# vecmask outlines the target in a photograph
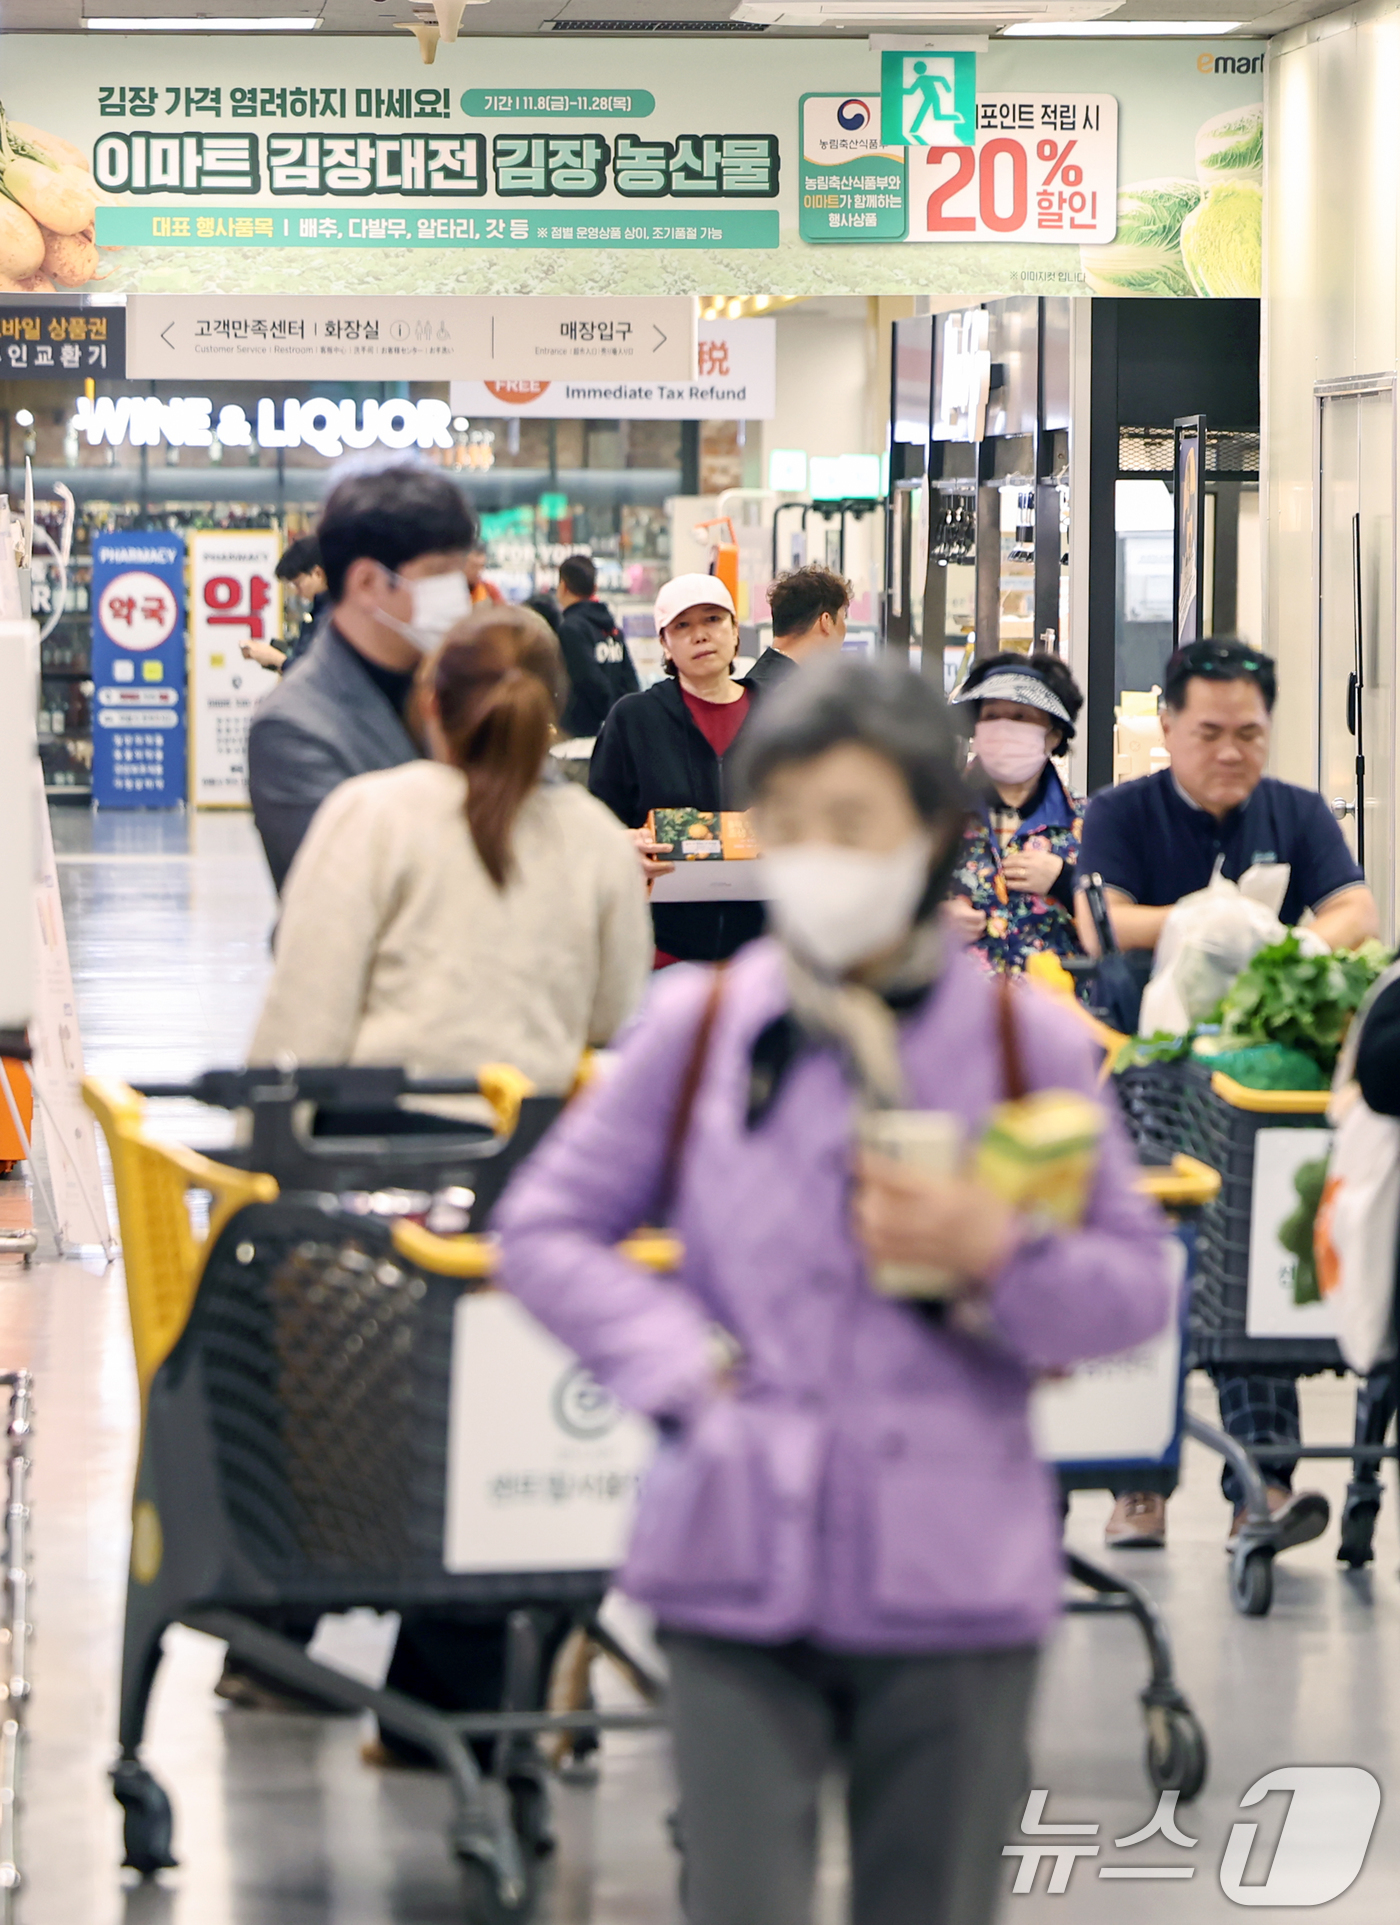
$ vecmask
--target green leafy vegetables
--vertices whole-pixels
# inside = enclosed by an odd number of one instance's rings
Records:
[[[1378,941],[1370,941],[1354,952],[1339,951],[1316,957],[1304,955],[1296,933],[1290,931],[1283,939],[1262,949],[1234,981],[1219,1007],[1221,1048],[1232,1049],[1275,1042],[1311,1058],[1329,1076],[1352,1016],[1391,957]]]

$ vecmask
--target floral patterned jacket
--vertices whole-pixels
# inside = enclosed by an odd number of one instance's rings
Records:
[[[988,918],[984,935],[969,948],[969,955],[989,970],[1019,974],[1031,954],[1046,950],[1061,956],[1082,954],[1067,891],[1058,888],[1051,898],[1007,888],[1002,873],[1001,848],[994,829],[988,799],[981,798],[967,824],[961,857],[951,883],[952,892],[966,896]],[[1045,851],[1061,857],[1071,869],[1077,863],[1084,810],[1084,799],[1069,795],[1053,765],[1048,764],[1040,793],[1012,836],[1008,847]]]

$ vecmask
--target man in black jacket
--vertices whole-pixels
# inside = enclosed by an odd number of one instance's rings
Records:
[[[574,737],[596,737],[613,705],[623,696],[637,692],[640,684],[620,629],[606,605],[596,598],[596,572],[592,559],[582,555],[568,556],[560,566],[557,597],[561,613],[558,630],[571,692],[560,724],[563,734]]]
[[[778,576],[768,588],[773,640],[744,680],[744,686],[757,695],[765,694],[804,663],[840,650],[845,639],[851,584],[841,575],[823,566],[810,564]]]

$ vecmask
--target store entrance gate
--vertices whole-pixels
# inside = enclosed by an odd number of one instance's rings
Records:
[[[1396,716],[1396,453],[1395,376],[1383,375],[1318,385],[1314,524],[1317,531],[1318,786],[1362,864],[1378,903],[1383,940],[1396,940],[1395,828],[1394,823]]]

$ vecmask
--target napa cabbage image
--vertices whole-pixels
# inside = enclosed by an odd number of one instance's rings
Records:
[[[1082,267],[1090,289],[1096,294],[1114,296],[1190,296],[1196,292],[1183,260],[1181,241],[1183,225],[1201,203],[1204,190],[1198,182],[1182,178],[1165,178],[1133,183],[1119,190],[1117,232],[1112,244],[1081,248]]]
[[[1195,137],[1196,174],[1206,189],[1225,182],[1262,184],[1263,160],[1263,103],[1228,110],[1203,123]]]
[[[1260,296],[1261,288],[1262,238],[1262,189],[1247,179],[1231,177],[1210,188],[1183,223],[1180,242],[1182,258],[1194,292],[1199,296],[1217,298]]]
[[[1193,142],[1197,179],[1166,178],[1135,183],[1119,190],[1117,235],[1109,246],[1081,248],[1081,265],[1093,294],[1219,298],[1257,296],[1261,293],[1263,135],[1263,104],[1254,103],[1221,112],[1200,125]]]

